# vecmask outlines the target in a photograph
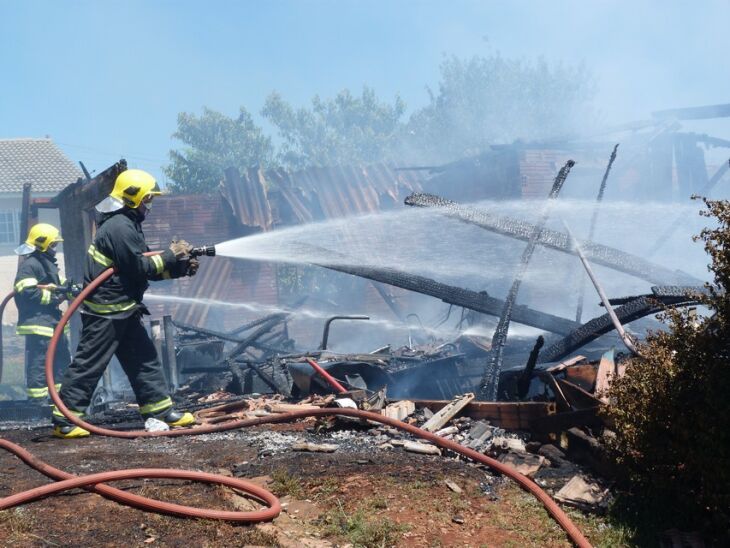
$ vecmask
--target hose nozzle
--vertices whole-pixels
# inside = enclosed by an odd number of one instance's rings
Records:
[[[207,256],[215,256],[216,254],[215,245],[205,245],[204,246],[194,247],[190,252],[190,257]]]

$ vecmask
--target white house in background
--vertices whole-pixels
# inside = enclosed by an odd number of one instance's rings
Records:
[[[13,251],[20,241],[20,220],[23,184],[32,183],[31,197],[35,198],[56,196],[64,187],[77,181],[82,175],[80,168],[62,153],[50,138],[16,138],[14,139],[0,139],[0,298],[11,291],[17,269],[18,261]],[[59,218],[57,210],[39,209],[39,220],[59,226]],[[3,319],[3,323],[14,323],[17,315],[15,306],[8,306]],[[63,266],[63,257],[59,256],[59,265]]]

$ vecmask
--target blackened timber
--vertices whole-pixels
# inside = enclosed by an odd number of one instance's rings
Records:
[[[545,206],[539,221],[535,226],[521,257],[520,265],[504,304],[499,320],[492,338],[492,353],[482,378],[479,389],[481,397],[495,402],[498,398],[498,392],[499,378],[502,366],[503,352],[506,342],[513,309],[517,298],[522,281],[525,275],[539,238],[547,222],[551,208],[571,170],[576,163],[572,160],[568,160],[558,173],[554,181]]]
[[[479,227],[494,233],[521,240],[528,241],[535,228],[534,224],[525,221],[492,214],[477,208],[465,206],[438,196],[420,193],[415,193],[405,198],[405,204],[410,206],[435,208],[444,215]],[[632,275],[655,284],[692,285],[701,283],[701,281],[679,270],[674,271],[650,262],[642,258],[611,247],[587,241],[578,241],[588,259],[593,263]],[[569,237],[566,233],[544,228],[537,241],[539,245],[565,253],[576,255]]]
[[[478,292],[444,284],[428,278],[383,267],[379,268],[358,266],[318,264],[322,267],[372,280],[437,298],[446,303],[494,316],[499,316],[504,306],[504,301],[490,296],[485,292]],[[535,310],[522,305],[518,305],[513,308],[512,318],[515,322],[562,335],[566,335],[574,330],[579,326],[577,322]]]
[[[619,144],[616,144],[611,154],[599,188],[591,219],[588,236],[588,240],[592,242],[595,231],[598,215],[605,191],[609,174],[612,166],[617,156],[617,151]],[[585,272],[581,270],[581,280],[579,286],[579,294],[576,312],[576,321],[581,322],[585,290]]]
[[[608,312],[589,321],[559,341],[555,342],[540,355],[540,363],[552,362],[561,360],[572,352],[614,329],[612,321]],[[626,324],[651,314],[659,312],[669,306],[680,306],[698,304],[698,300],[688,297],[681,301],[676,301],[669,305],[661,302],[653,296],[641,296],[613,310],[621,324]]]
[[[518,379],[517,384],[518,398],[523,399],[527,396],[535,367],[537,363],[539,352],[544,344],[544,338],[541,334],[537,339],[535,344],[528,358],[525,368]]]
[[[275,315],[263,324],[251,334],[244,339],[239,343],[223,358],[219,364],[224,363],[232,359],[241,354],[255,342],[288,317],[288,314],[282,313]]]

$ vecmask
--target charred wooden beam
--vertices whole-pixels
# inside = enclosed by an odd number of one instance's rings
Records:
[[[609,174],[612,166],[617,156],[617,151],[619,144],[615,144],[601,182],[595,204],[592,214],[588,236],[588,240],[592,242],[595,231],[598,215],[605,191]],[[581,280],[579,286],[579,295],[576,310],[576,321],[580,323],[582,316],[585,288],[585,272],[581,272]]]
[[[521,258],[520,265],[506,299],[492,339],[492,353],[482,378],[479,389],[481,398],[494,401],[498,400],[498,392],[499,378],[502,366],[503,352],[506,341],[513,310],[522,281],[525,275],[539,238],[547,222],[552,205],[557,198],[560,191],[572,168],[576,163],[572,160],[568,160],[558,173],[554,181],[539,222],[534,227]]]
[[[562,339],[556,342],[546,349],[540,356],[540,363],[552,362],[559,360],[592,341],[614,329],[612,321],[608,312],[589,321]],[[699,302],[698,297],[686,296],[680,299],[676,298],[666,299],[663,303],[661,298],[650,296],[641,296],[625,304],[613,309],[621,324],[626,324],[646,316],[659,312],[669,306],[673,307],[696,304]]]
[[[505,302],[490,296],[485,292],[479,292],[448,285],[425,277],[403,272],[390,268],[378,268],[358,266],[327,264],[318,264],[322,267],[384,283],[440,299],[446,303],[494,316],[500,316]],[[512,320],[515,322],[558,334],[566,335],[578,327],[577,322],[535,310],[522,305],[518,305],[513,307]]]
[[[444,215],[477,226],[494,233],[529,242],[530,235],[535,231],[535,225],[529,222],[492,214],[477,208],[462,205],[435,195],[415,193],[405,199],[405,204],[410,206],[435,208]],[[656,284],[695,285],[702,282],[692,276],[678,270],[674,271],[647,261],[642,258],[611,247],[587,241],[578,242],[588,259],[593,263],[632,275]],[[539,245],[565,253],[576,255],[569,237],[566,233],[548,229],[543,229],[537,242]]]

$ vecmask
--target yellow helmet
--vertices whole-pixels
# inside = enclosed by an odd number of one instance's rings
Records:
[[[26,255],[38,250],[45,253],[53,243],[64,241],[60,236],[60,231],[52,225],[45,223],[40,223],[33,226],[30,230],[24,244],[15,249],[15,253],[19,255]]]
[[[113,189],[109,196],[97,205],[96,209],[101,212],[106,213],[112,212],[120,209],[125,206],[136,210],[147,196],[161,195],[161,192],[154,177],[150,174],[142,170],[134,169],[130,169],[124,171],[117,176]]]

